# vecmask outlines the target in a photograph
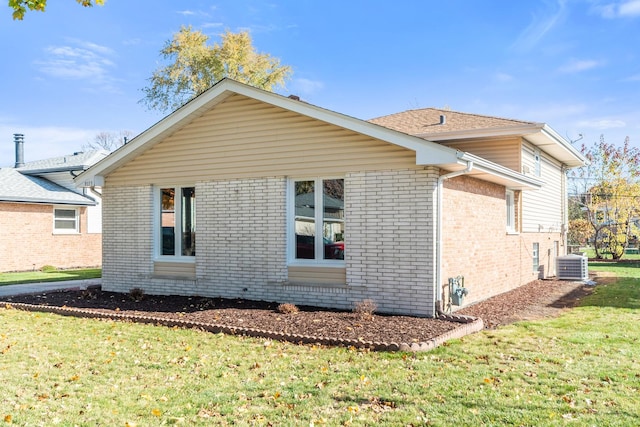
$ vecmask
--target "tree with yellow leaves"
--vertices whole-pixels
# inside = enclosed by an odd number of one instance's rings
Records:
[[[615,259],[621,259],[631,240],[638,235],[637,223],[640,219],[640,149],[630,146],[628,137],[620,147],[606,143],[602,136],[600,142],[591,147],[582,146],[582,151],[591,164],[573,171],[571,177],[574,184],[574,196],[585,213],[585,218],[592,227],[595,253],[597,258],[601,258],[608,253]]]
[[[291,67],[280,64],[280,60],[269,55],[256,52],[249,33],[245,31],[237,33],[226,31],[221,37],[221,44],[216,43],[212,46],[207,45],[209,37],[201,32],[188,27],[182,27],[165,46],[160,52],[162,57],[172,61],[169,65],[156,69],[150,79],[150,86],[143,88],[145,96],[141,101],[147,108],[166,112],[176,109],[205,91],[217,82],[226,77],[263,89],[271,91],[278,86],[282,86],[292,73]]]

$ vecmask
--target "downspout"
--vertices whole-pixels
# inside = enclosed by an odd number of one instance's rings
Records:
[[[443,190],[443,184],[445,180],[469,173],[473,168],[473,162],[468,160],[466,169],[449,173],[439,176],[437,184],[437,209],[436,216],[437,220],[436,239],[436,313],[436,317],[443,314],[442,297],[442,241],[443,243],[442,230],[443,226],[442,224],[443,198],[442,194]],[[462,153],[458,153],[458,158],[461,158]]]
[[[567,255],[568,245],[568,233],[567,233],[569,225],[568,212],[568,175],[569,169],[563,164],[561,168],[561,174],[562,180],[561,184],[562,200],[563,200],[562,207],[562,218],[561,231],[562,247],[561,251],[563,251],[565,256]],[[561,254],[557,254],[557,256],[561,256]]]

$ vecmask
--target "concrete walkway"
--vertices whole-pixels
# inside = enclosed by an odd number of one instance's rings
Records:
[[[24,294],[36,294],[59,290],[74,289],[85,289],[90,286],[101,285],[101,278],[96,279],[92,279],[52,282],[34,283],[0,286],[0,298]]]

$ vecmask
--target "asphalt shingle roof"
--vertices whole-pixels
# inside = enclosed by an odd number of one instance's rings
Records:
[[[16,170],[26,174],[47,173],[61,171],[76,170],[74,171],[85,170],[108,155],[108,152],[101,150],[92,150],[85,152],[79,152],[69,155],[28,162],[23,166]]]
[[[14,168],[2,168],[0,171],[0,201],[13,202],[43,203],[54,204],[95,205],[93,200],[80,194],[63,187],[48,180],[37,176],[24,175]]]
[[[510,127],[526,125],[533,125],[539,123],[517,120],[452,111],[444,109],[427,108],[423,109],[410,110],[380,117],[369,120],[369,122],[411,135],[425,135],[479,129],[489,129]],[[441,116],[444,116],[445,122],[441,125]]]

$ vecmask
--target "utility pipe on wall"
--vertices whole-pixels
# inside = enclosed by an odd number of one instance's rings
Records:
[[[442,226],[443,184],[444,181],[471,172],[473,168],[473,162],[468,160],[467,163],[466,169],[449,173],[439,176],[437,184],[437,209],[436,216],[437,220],[436,239],[436,314],[439,314],[443,312],[442,301],[442,244],[443,243],[442,232],[443,224]],[[463,153],[459,153],[458,155],[459,159]]]

